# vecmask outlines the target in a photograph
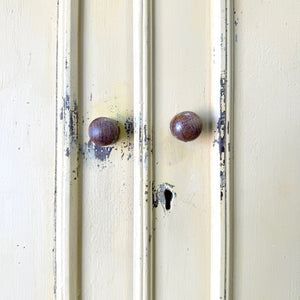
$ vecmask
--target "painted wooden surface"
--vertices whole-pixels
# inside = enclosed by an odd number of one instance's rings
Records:
[[[300,10],[300,2],[295,0],[281,1],[252,1],[236,0],[234,16],[235,30],[235,41],[234,128],[234,141],[235,145],[234,156],[234,250],[233,291],[234,299],[277,299],[300,299],[300,222],[299,186],[300,178],[299,168],[300,162],[300,121],[299,117],[300,107],[300,20],[298,14]]]
[[[154,42],[154,169],[154,180],[155,195],[158,207],[154,211],[154,290],[155,299],[209,299],[210,289],[210,179],[211,175],[210,164],[210,153],[213,143],[213,136],[211,128],[213,122],[210,107],[210,65],[211,61],[210,28],[210,8],[209,1],[155,1],[153,14],[154,30],[153,34]],[[205,120],[203,131],[199,138],[189,143],[185,143],[178,140],[171,135],[169,125],[171,120],[176,114],[188,110],[193,111]],[[166,210],[163,192],[167,187],[173,194],[170,211]]]
[[[0,76],[0,163],[1,167],[0,184],[0,236],[1,244],[0,257],[1,267],[0,274],[1,298],[9,300],[22,299],[53,299],[55,284],[54,247],[55,165],[56,69],[56,25],[57,7],[55,1],[0,1],[0,38],[1,46],[0,63],[1,67]]]
[[[299,141],[300,123],[299,119],[300,73],[299,61],[300,22],[296,15],[300,8],[296,0],[281,2],[236,0],[231,20],[232,1],[195,1],[108,0],[94,1],[64,0],[46,4],[32,0],[4,2],[0,6],[2,47],[0,61],[3,68],[0,73],[1,166],[4,171],[0,177],[0,235],[3,245],[0,252],[2,292],[6,299],[130,299],[243,299],[300,299],[300,254],[299,207],[297,189],[300,145]],[[199,114],[205,124],[199,139],[184,144],[170,134],[169,124],[174,115],[187,109]],[[88,127],[91,121],[101,115],[119,121],[121,132],[119,140],[112,146],[95,146],[88,138]],[[231,191],[229,151],[231,124],[231,39],[234,45],[234,187]],[[166,209],[166,188],[172,197],[170,209]],[[229,212],[232,213],[233,227],[229,227]],[[229,30],[234,23],[234,36]],[[232,246],[230,267],[228,256]]]
[[[105,1],[83,1],[80,10],[80,29],[81,33],[80,42],[80,99],[79,97],[81,158],[80,168],[82,196],[81,211],[82,222],[81,261],[82,278],[81,295],[83,299],[132,299],[133,208],[133,78],[132,1],[105,0]],[[120,138],[114,145],[105,147],[96,147],[89,141],[88,132],[88,125],[95,117],[104,116],[112,118],[119,122],[121,131]]]

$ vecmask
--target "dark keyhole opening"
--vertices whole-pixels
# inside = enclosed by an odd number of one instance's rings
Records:
[[[164,192],[165,202],[165,206],[166,210],[170,210],[171,208],[171,202],[173,197],[173,193],[169,190],[167,189],[166,188]]]

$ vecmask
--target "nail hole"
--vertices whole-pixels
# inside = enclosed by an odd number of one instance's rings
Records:
[[[165,206],[166,210],[170,210],[171,208],[171,202],[173,197],[173,193],[168,189],[165,189],[164,193],[165,201]]]

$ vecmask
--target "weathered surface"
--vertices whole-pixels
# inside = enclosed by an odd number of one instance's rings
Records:
[[[252,300],[253,299],[294,300],[300,298],[300,204],[299,200],[300,164],[300,117],[300,63],[300,21],[299,16],[300,2],[295,0],[280,1],[236,0],[235,5],[235,42],[234,135],[234,252],[234,271],[233,285],[234,299]]]
[[[0,271],[1,291],[1,299],[54,299],[55,287],[55,271],[54,260],[55,256],[54,223],[55,185],[55,152],[56,80],[56,40],[57,8],[56,1],[45,1],[33,0],[25,1],[13,0],[0,2],[0,41],[1,45],[0,66],[0,163],[1,167],[0,182],[0,236],[1,244],[0,255],[1,267]]]

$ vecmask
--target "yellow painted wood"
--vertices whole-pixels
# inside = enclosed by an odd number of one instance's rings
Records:
[[[210,193],[211,185],[210,152],[213,146],[213,134],[211,130],[212,124],[216,124],[210,109],[211,102],[210,81],[211,48],[210,35],[210,6],[209,1],[155,1],[154,7],[154,107],[154,185],[158,206],[154,212],[154,274],[155,299],[209,299],[210,291],[210,241],[211,237],[210,216]],[[185,143],[175,139],[170,133],[169,124],[174,115],[185,110],[190,110],[200,115],[204,121],[204,127],[203,132],[199,138],[189,143]],[[165,211],[163,192],[164,188],[168,188],[173,192],[174,198],[171,203],[171,211]]]
[[[80,132],[81,156],[79,169],[81,185],[81,221],[82,225],[81,256],[81,266],[82,278],[81,295],[83,299],[132,299],[133,237],[133,108],[133,78],[132,1],[104,0],[106,1],[85,1],[81,3],[80,38],[80,57],[79,116]],[[90,122],[101,115],[112,118],[119,122],[121,131],[120,137],[116,144],[109,147],[96,147],[90,143],[87,129]]]
[[[9,300],[22,299],[53,299],[55,286],[54,265],[55,245],[54,234],[55,172],[56,72],[56,38],[57,10],[56,1],[0,1],[0,41],[1,45],[0,58],[0,163],[1,167],[0,184],[0,238],[1,242],[0,261],[1,298]]]
[[[3,172],[0,176],[0,236],[3,244],[0,250],[2,293],[4,299],[164,299],[279,299],[299,299],[299,274],[300,233],[297,185],[299,181],[299,84],[300,71],[298,61],[300,24],[296,14],[300,6],[295,0],[269,2],[237,0],[231,16],[232,1],[127,0],[62,0],[57,3],[42,3],[33,0],[0,3],[0,38],[2,49],[0,57],[1,145],[0,160]],[[195,111],[203,118],[204,126],[201,136],[193,142],[185,143],[176,140],[169,131],[169,123],[174,115],[185,110]],[[119,140],[113,146],[97,147],[90,142],[87,129],[92,120],[102,115],[119,121],[121,132]],[[234,126],[232,122],[231,42],[234,42]],[[164,191],[167,187],[172,193],[171,209],[166,211]],[[231,172],[231,139],[234,128],[234,178]],[[229,31],[234,23],[234,35]]]
[[[300,1],[251,1],[236,0],[235,5],[235,75],[234,96],[235,100],[234,137],[235,144],[234,159],[234,231],[233,298],[247,300],[257,299],[292,300],[300,298],[300,222],[299,188],[300,176],[299,170],[300,160],[300,121],[299,117],[300,107],[300,84],[299,46],[300,40],[300,22],[297,14],[300,10]]]
[[[133,1],[133,59],[134,115],[134,206],[133,251],[133,299],[153,299],[153,245],[152,241],[153,219],[153,151],[153,104],[152,59],[153,52],[152,31],[152,10],[153,6],[151,0]]]
[[[74,299],[80,294],[81,280],[80,264],[81,258],[80,253],[81,233],[80,212],[80,177],[78,165],[79,159],[79,152],[78,133],[79,129],[78,118],[78,52],[79,2],[75,0],[58,1],[57,57],[57,132],[56,139],[57,143],[56,148],[56,223],[56,259],[55,263],[56,267],[56,297],[59,299]]]

